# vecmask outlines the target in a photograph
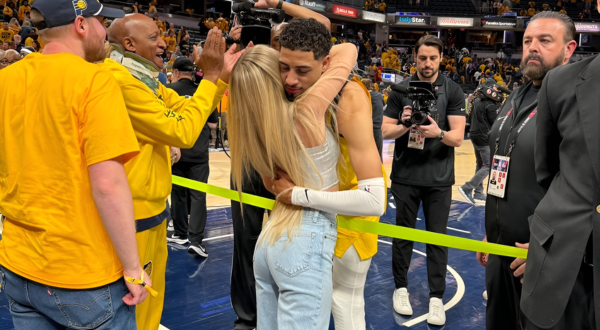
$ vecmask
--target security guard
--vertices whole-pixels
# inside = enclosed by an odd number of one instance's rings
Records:
[[[530,241],[529,219],[546,192],[537,184],[534,154],[536,131],[538,96],[542,82],[547,72],[556,66],[566,64],[574,48],[561,51],[566,45],[571,44],[572,37],[564,36],[565,31],[569,31],[569,24],[554,15],[567,16],[554,12],[543,12],[532,18],[524,34],[522,64],[524,75],[529,78],[530,82],[515,90],[505,102],[489,134],[489,145],[491,152],[491,177],[496,179],[489,182],[485,214],[487,236],[484,241],[511,246]],[[526,321],[519,304],[522,290],[520,274],[510,267],[514,258],[477,253],[477,259],[486,269],[486,287],[488,296],[486,319],[488,330],[525,329]],[[547,43],[548,32],[552,35],[552,43]],[[570,22],[573,33],[575,29]]]

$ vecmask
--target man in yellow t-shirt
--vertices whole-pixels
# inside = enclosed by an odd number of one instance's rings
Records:
[[[31,11],[31,7],[29,5],[28,1],[24,1],[22,6],[20,8],[19,6],[18,16],[18,20],[22,22],[25,18],[26,16],[26,12],[30,12]]]
[[[118,84],[112,76],[91,63],[103,59],[105,31],[100,22],[102,16],[123,17],[123,11],[102,7],[99,3],[90,1],[79,17],[74,11],[61,11],[57,9],[72,6],[72,0],[36,0],[32,14],[34,24],[45,20],[47,27],[39,32],[49,41],[46,54],[30,54],[24,59],[0,71],[0,156],[0,210],[5,216],[3,235],[0,245],[0,276],[3,290],[9,300],[15,329],[39,329],[42,325],[54,323],[64,328],[72,325],[68,318],[80,320],[102,320],[102,327],[108,329],[137,329],[129,305],[136,305],[146,298],[151,282],[143,277],[136,244],[131,194],[123,165],[140,153]],[[73,310],[68,307],[61,314],[54,303],[57,298],[62,306],[79,306],[83,303],[91,308]],[[145,288],[139,284],[142,279],[149,285]]]
[[[166,41],[168,51],[173,52],[174,52],[176,45],[177,47],[177,42],[175,37],[173,33],[171,32],[165,40],[165,43]]]
[[[15,34],[15,32],[9,28],[9,23],[4,22],[3,25],[2,29],[0,29],[0,41],[3,42],[7,42],[9,43],[13,41],[13,37]]]
[[[3,14],[7,20],[16,16],[14,3],[10,2],[4,7]]]
[[[202,70],[204,75],[196,94],[189,98],[181,97],[174,91],[160,84],[156,78],[163,67],[161,55],[167,45],[158,37],[160,32],[153,20],[141,14],[133,14],[114,21],[107,36],[111,46],[110,57],[100,66],[113,74],[120,86],[125,100],[126,107],[139,143],[141,153],[125,167],[134,202],[134,209],[137,232],[136,236],[141,262],[160,295],[156,298],[152,297],[136,308],[136,316],[139,329],[158,329],[164,303],[166,261],[167,263],[166,221],[169,216],[167,200],[172,188],[170,147],[190,148],[194,145],[210,114],[217,106],[228,86],[229,74],[236,61],[245,51],[235,53],[236,46],[231,47],[223,59],[224,41],[221,36],[221,31],[215,28],[209,32],[201,57],[197,58],[196,63]],[[203,246],[190,245],[188,252],[207,257],[207,253]],[[140,41],[134,47],[126,41],[131,39]],[[127,52],[135,53],[138,57],[127,57]]]

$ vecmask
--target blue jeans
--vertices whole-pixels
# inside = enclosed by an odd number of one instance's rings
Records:
[[[24,278],[0,266],[0,282],[8,300],[15,330],[91,329],[107,330],[111,329],[128,330],[136,330],[135,307],[126,305],[121,299],[129,292],[123,279],[99,288],[78,290],[57,288],[44,285]]]
[[[329,328],[332,302],[332,271],[334,250],[337,237],[336,215],[308,209],[304,209],[300,232],[288,243],[288,236],[284,235],[272,246],[267,242],[262,242],[256,248],[254,258],[254,270],[256,281],[257,307],[257,330],[292,330],[296,329],[305,330],[324,330]]]

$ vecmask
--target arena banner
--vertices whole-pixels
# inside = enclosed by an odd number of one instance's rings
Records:
[[[584,22],[575,22],[576,32],[600,32],[600,23]]]
[[[448,27],[472,27],[473,25],[473,18],[457,17],[438,17],[437,25],[439,26]]]
[[[483,18],[485,19],[481,19],[481,27],[498,28],[502,29],[507,28],[516,28],[517,24],[516,20],[514,19],[503,19],[487,18]]]
[[[388,224],[354,219],[344,216],[338,214],[338,228],[345,229],[412,241],[477,252],[487,253],[502,256],[520,258],[526,258],[527,254],[527,250],[514,247],[458,237]],[[204,183],[176,176],[172,176],[172,183],[187,188],[203,192],[236,201],[240,202],[240,194],[236,191],[211,185]],[[249,194],[242,193],[241,198],[244,204],[246,204],[272,210],[275,205],[275,201],[273,200]]]
[[[332,8],[332,13],[335,14],[350,17],[357,18],[358,16],[358,9],[356,8],[347,7],[338,5],[333,5]]]
[[[313,0],[299,0],[299,5],[306,8],[317,11],[325,11],[326,9],[326,3],[321,1]]]
[[[426,16],[396,16],[394,25],[424,25],[429,26],[431,21],[430,22],[431,18]]]
[[[377,13],[369,11],[363,10],[362,13],[362,19],[367,20],[379,22],[384,23],[386,20],[386,16],[385,14]]]

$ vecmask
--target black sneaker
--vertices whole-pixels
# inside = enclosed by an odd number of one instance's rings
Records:
[[[183,238],[178,236],[173,233],[169,234],[171,235],[167,235],[167,242],[175,243],[177,244],[184,245],[190,243],[190,242],[187,238]]]
[[[475,204],[475,202],[472,195],[473,191],[473,189],[464,188],[464,186],[462,186],[458,188],[458,189],[462,196],[471,204]]]
[[[192,254],[202,257],[207,258],[208,256],[208,254],[205,247],[201,244],[193,244],[189,246],[187,251]]]

